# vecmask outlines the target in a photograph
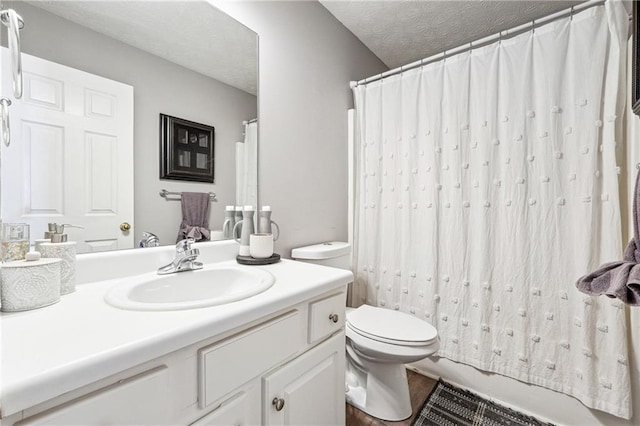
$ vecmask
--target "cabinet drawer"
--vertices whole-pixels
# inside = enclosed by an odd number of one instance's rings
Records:
[[[345,305],[346,301],[344,293],[333,296],[309,304],[309,322],[308,343],[312,344],[342,328],[344,326],[345,314]]]
[[[168,410],[170,404],[168,380],[168,369],[163,366],[114,384],[62,405],[16,423],[16,426],[39,425],[83,425],[95,424],[124,425],[154,425],[165,424],[170,417]]]
[[[297,353],[304,345],[304,330],[303,321],[300,317],[299,311],[295,311],[253,329],[219,343],[198,350],[199,378],[199,407],[204,408],[216,402],[227,394],[245,383]]]

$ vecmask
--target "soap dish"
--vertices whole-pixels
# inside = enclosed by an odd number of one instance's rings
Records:
[[[250,256],[244,256],[239,255],[235,258],[239,264],[248,265],[266,265],[276,263],[280,261],[280,254],[274,253],[271,257],[265,258],[254,258]]]

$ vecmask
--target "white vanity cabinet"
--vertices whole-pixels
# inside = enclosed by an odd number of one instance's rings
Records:
[[[247,387],[223,402],[210,414],[194,423],[198,425],[232,424],[237,425],[261,424],[266,425],[343,425],[345,420],[344,376],[345,366],[344,303],[346,295],[342,292],[312,301],[300,309],[286,314],[252,330],[200,350],[199,355],[200,384],[199,389],[199,403],[202,408],[218,403],[219,398],[228,392],[223,383],[243,382],[252,378]],[[261,407],[261,417],[256,420],[255,407]],[[261,388],[261,393],[255,392],[256,388]]]
[[[273,313],[265,318],[149,361],[48,401],[1,419],[2,426],[98,424],[121,425],[273,425],[298,424],[343,425],[345,413],[344,382],[345,350],[344,319],[345,290],[341,288]]]
[[[272,370],[261,378],[257,378],[204,417],[194,422],[191,426],[244,425],[316,425],[320,426],[345,425],[344,374],[344,333],[339,332],[319,345],[289,362]]]

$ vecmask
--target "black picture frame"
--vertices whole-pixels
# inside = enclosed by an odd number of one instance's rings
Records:
[[[638,37],[640,37],[640,25],[639,12],[637,4],[637,1],[633,1],[632,20],[633,41],[632,52],[632,62],[631,66],[632,70],[632,91],[631,96],[632,110],[636,115],[640,115],[640,84],[639,80],[640,76],[640,53],[638,50],[640,45],[639,42]]]
[[[180,180],[211,183],[215,183],[214,164],[215,164],[214,147],[215,127],[167,115],[160,113],[160,179]]]

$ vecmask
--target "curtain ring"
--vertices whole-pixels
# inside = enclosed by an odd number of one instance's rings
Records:
[[[574,12],[574,6],[571,6],[570,11],[570,18],[571,22],[573,20]]]
[[[502,40],[502,31],[499,32],[499,37],[498,44],[501,44]]]
[[[535,20],[536,19],[532,20],[532,30],[531,28],[532,33],[535,33],[535,27],[536,29]]]
[[[443,56],[443,62],[446,62],[447,55],[447,51],[445,50],[444,49]]]

